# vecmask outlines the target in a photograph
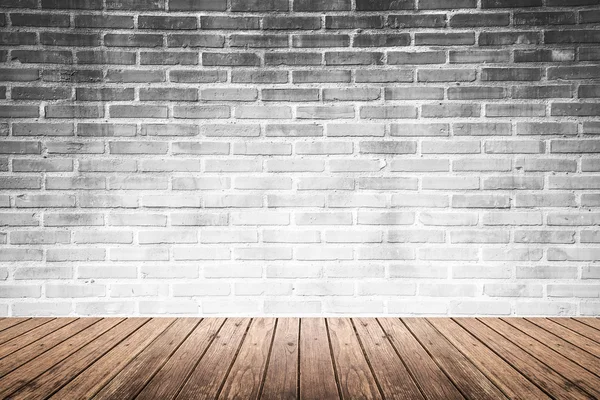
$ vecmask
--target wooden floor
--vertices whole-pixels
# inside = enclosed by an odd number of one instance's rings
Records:
[[[588,318],[452,318],[351,318],[279,318],[192,319],[188,318],[0,318],[0,398],[15,399],[206,399],[229,398],[246,399],[464,399],[600,399],[600,319]]]

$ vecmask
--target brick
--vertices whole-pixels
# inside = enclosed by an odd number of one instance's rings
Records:
[[[596,79],[600,77],[600,72],[597,67],[589,66],[573,66],[571,67],[552,67],[548,68],[547,72],[547,76],[549,80],[563,80],[586,79]]]
[[[32,81],[37,81],[39,78],[39,70],[35,69],[28,69],[20,68],[18,69],[4,68],[0,70],[0,76],[2,81],[25,81],[23,82]]]
[[[357,0],[356,5],[356,11],[377,11],[400,10],[407,10],[414,9],[415,5],[414,0],[399,0],[401,1],[393,0]]]
[[[355,35],[353,43],[354,47],[390,47],[409,46],[411,42],[410,35],[403,33],[401,34],[359,34]]]
[[[76,88],[76,100],[85,101],[125,101],[134,99],[134,90],[131,88],[98,88],[100,89],[92,88]]]
[[[193,52],[140,52],[140,65],[196,65],[200,62],[197,54]]]
[[[190,119],[209,119],[216,118],[214,119],[228,118],[230,115],[230,108],[227,106],[175,106],[173,109],[173,118]]]
[[[274,34],[270,35],[263,34],[259,35],[252,35],[244,34],[242,35],[231,35],[229,41],[231,47],[260,48],[277,48],[288,47],[288,35],[278,35]]]
[[[353,106],[297,106],[297,112],[296,117],[299,119],[349,119],[354,118],[355,113]]]
[[[509,13],[484,13],[478,14],[466,13],[462,14],[453,14],[449,21],[449,26],[454,27],[478,27],[501,26],[509,26]]]
[[[572,91],[570,86],[564,85],[555,85],[551,86],[512,86],[512,97],[515,98],[537,99],[548,98],[572,98]]]
[[[473,45],[475,42],[475,37],[473,33],[415,33],[415,45],[420,46],[445,46],[468,45]]]
[[[388,18],[388,25],[392,28],[398,29],[409,28],[441,28],[446,26],[446,14],[406,14],[404,15],[390,15]]]
[[[167,46],[171,47],[194,48],[198,47],[215,48],[223,48],[225,38],[221,35],[197,34],[172,34],[167,36]]]
[[[499,46],[522,45],[532,45],[541,43],[539,32],[524,31],[516,32],[507,31],[509,32],[482,32],[479,36],[479,46]]]
[[[542,0],[523,0],[525,1],[519,0],[482,0],[481,8],[500,8],[523,7],[537,7],[542,6]]]
[[[297,48],[318,48],[341,47],[348,47],[350,44],[350,38],[348,35],[336,34],[313,34],[309,35],[292,35],[292,47]]]
[[[277,101],[294,102],[319,101],[319,89],[262,89],[261,93],[261,97],[263,101]]]
[[[40,34],[40,42],[42,45],[53,46],[75,46],[79,47],[92,46],[99,46],[99,36],[96,34],[89,34],[77,33],[73,34],[69,33],[51,32],[49,33],[44,33]]]
[[[505,50],[451,50],[449,53],[449,63],[502,63],[509,62],[510,58],[510,52]]]
[[[288,71],[275,71],[253,70],[247,70],[245,71],[232,71],[232,77],[231,79],[232,83],[288,83]]]
[[[600,112],[600,103],[552,103],[551,108],[551,116],[597,116]]]
[[[209,83],[224,82],[227,78],[227,74],[225,71],[209,70],[198,71],[178,70],[170,70],[169,73],[169,81],[176,83]]]
[[[383,18],[380,16],[359,16],[326,16],[325,23],[325,27],[328,29],[375,29],[383,27]]]
[[[446,1],[442,0],[419,0],[419,10],[444,9],[472,8],[477,8],[477,0],[454,0],[450,3]]]
[[[106,8],[109,9],[128,10],[149,11],[156,10],[164,10],[165,6],[165,1],[163,0],[150,1],[140,0],[108,0],[106,3]]]
[[[600,32],[592,30],[549,30],[544,32],[544,42],[547,44],[559,44],[582,43],[596,43],[600,42]]]
[[[83,4],[76,2],[72,0],[42,0],[41,5],[42,9],[92,9],[98,10],[103,8],[102,1],[97,0],[93,0]]]
[[[543,104],[487,104],[485,111],[487,117],[542,117],[546,115],[546,106]]]
[[[134,21],[133,16],[123,15],[110,15],[88,14],[83,14],[79,15],[75,15],[74,23],[76,28],[89,28],[130,29],[134,29]],[[77,4],[82,4],[78,2]]]
[[[71,88],[65,87],[44,88],[28,87],[14,87],[12,90],[12,98],[16,100],[53,100],[70,99],[72,95],[72,91]]]
[[[141,29],[170,30],[184,30],[197,29],[197,19],[194,17],[177,17],[151,16],[146,15],[138,17],[138,28]]]
[[[383,53],[352,52],[326,52],[325,55],[325,65],[378,65],[383,63]]]
[[[265,65],[271,66],[288,65],[319,65],[322,59],[322,55],[318,53],[309,53],[301,52],[303,53],[289,52],[286,51],[285,53],[265,53],[264,57]]]
[[[530,26],[541,25],[554,25],[575,24],[575,14],[570,12],[530,12],[526,13],[517,13],[514,17],[514,25],[526,25]]]
[[[42,27],[70,27],[70,20],[68,15],[64,14],[57,14],[47,13],[39,14],[17,13],[11,13],[10,15],[11,21],[13,26]]]
[[[230,30],[248,30],[259,29],[260,20],[256,17],[239,17],[217,16],[201,16],[200,19],[201,29]]]
[[[295,11],[315,12],[320,11],[349,11],[351,8],[351,4],[350,0],[333,0],[329,1],[321,0],[294,0],[293,9]]]
[[[541,79],[541,70],[537,68],[483,68],[482,71],[481,79],[485,81],[536,81]]]
[[[444,89],[440,87],[400,87],[396,88],[384,88],[384,95],[386,100],[442,100],[444,97]]]
[[[266,30],[317,30],[321,28],[321,22],[320,18],[314,17],[281,16],[265,16],[262,21],[262,27]]]
[[[170,0],[169,5],[169,10],[172,11],[225,11],[227,7],[227,0],[203,0],[199,1],[195,0]]]
[[[448,100],[466,100],[489,99],[500,99],[506,97],[506,92],[504,88],[500,87],[489,87],[480,86],[476,87],[454,87],[448,88]],[[474,80],[475,78],[473,73],[473,79]],[[462,74],[464,75],[464,71]]]
[[[446,62],[446,56],[445,52],[439,51],[423,51],[419,52],[388,52],[388,64],[392,65],[411,64],[442,64]]]
[[[260,58],[256,54],[250,53],[202,53],[202,65],[207,66],[256,66],[260,65]]]
[[[480,113],[479,105],[450,103],[441,103],[439,104],[426,104],[422,106],[422,110],[421,112],[423,117],[438,118],[461,117],[478,117]]]
[[[163,36],[156,34],[104,34],[104,42],[107,47],[146,47],[150,48],[163,46]]]
[[[110,117],[115,118],[167,118],[167,106],[130,106],[118,105],[120,106],[111,105],[109,108]]]
[[[410,106],[362,106],[360,109],[360,117],[366,119],[392,119],[415,118],[417,117],[417,111],[416,107]],[[393,136],[393,129],[392,131],[391,131]]]

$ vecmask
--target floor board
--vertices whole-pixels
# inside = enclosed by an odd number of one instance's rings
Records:
[[[0,322],[0,399],[120,399],[282,399],[409,399],[511,399],[528,400],[600,398],[600,326],[595,318],[257,318],[2,318]]]

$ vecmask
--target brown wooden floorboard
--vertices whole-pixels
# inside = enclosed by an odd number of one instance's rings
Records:
[[[575,320],[571,318],[549,318],[553,321],[572,330],[597,342],[600,343],[600,331],[588,325]]]
[[[528,400],[600,398],[600,349],[598,319],[588,318],[326,318],[207,318],[2,318],[0,322],[0,399],[54,400],[105,399],[125,400],[134,399],[283,399],[387,399],[508,399]]]
[[[545,345],[549,347],[558,353],[583,367],[593,373],[600,376],[600,359],[594,356],[565,340],[550,333],[530,322],[522,319],[517,319],[507,318],[502,320],[504,321]]]
[[[502,391],[511,399],[520,400],[536,400],[549,399],[551,398],[529,380],[516,369],[506,362],[485,345],[455,322],[447,318],[432,318],[427,321],[432,325],[463,354]]]
[[[518,370],[530,380],[547,393],[556,399],[590,399],[590,396],[584,391],[549,367],[542,363],[534,357],[509,340],[478,320],[470,318],[454,318],[463,328],[472,334],[480,341],[511,365]]]
[[[595,328],[595,329],[600,330],[600,318],[573,318],[577,321],[585,324]]]
[[[0,359],[1,359],[32,343],[69,324],[76,320],[75,318],[59,318],[51,321],[27,332],[4,343],[0,347]]]
[[[16,337],[18,337],[29,331],[34,329],[39,326],[43,325],[52,320],[54,318],[35,318],[23,322],[19,324],[4,330],[0,332],[0,345]]]
[[[266,373],[262,392],[261,399],[272,400],[292,400],[298,398],[298,378],[299,368],[298,364],[299,350],[299,340],[300,320],[297,318],[282,318],[278,320],[271,350],[269,362]]]
[[[158,319],[153,319],[144,325],[126,339],[113,348],[99,360],[85,370],[54,394],[51,398],[56,400],[67,399],[85,399],[90,398],[94,395],[107,383],[115,376],[134,358],[148,345],[168,327],[173,323],[174,319],[170,318],[162,318]]]
[[[196,328],[188,338],[177,350],[163,367],[150,381],[135,399],[139,400],[144,399],[151,400],[155,399],[168,400],[174,399],[187,378],[194,368],[202,359],[202,357],[216,335],[224,323],[224,319],[216,318],[211,319],[204,319]]]

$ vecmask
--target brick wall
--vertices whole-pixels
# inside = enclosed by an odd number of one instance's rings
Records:
[[[0,315],[214,314],[376,314],[598,315],[600,311],[600,157],[600,6],[593,0],[1,0],[0,19]]]

